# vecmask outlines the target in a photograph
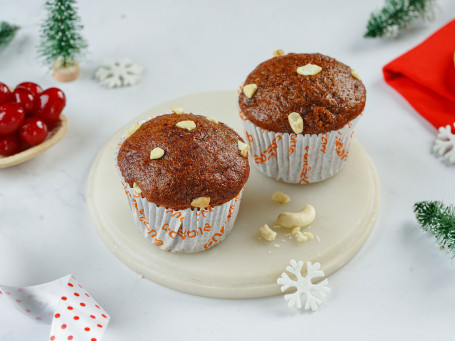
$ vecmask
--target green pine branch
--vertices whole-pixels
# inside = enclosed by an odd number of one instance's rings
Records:
[[[80,18],[77,13],[77,9],[75,6],[75,0],[47,0],[45,6],[48,12],[48,16],[41,26],[41,40],[38,49],[39,56],[43,59],[45,63],[51,66],[55,61],[60,60],[60,67],[66,67],[70,65],[83,55],[87,47],[87,43],[80,33],[83,27],[80,23]]]
[[[394,38],[398,35],[399,31],[410,26],[413,21],[417,19],[430,20],[434,17],[434,9],[436,5],[435,0],[386,0],[384,7],[377,13],[372,13],[367,24],[367,31],[364,36],[368,38],[385,37]]]
[[[3,47],[9,44],[14,37],[17,31],[19,30],[19,26],[14,25],[10,24],[4,21],[0,23],[0,47]]]
[[[424,201],[414,204],[414,210],[418,222],[422,225],[422,229],[431,234],[434,235],[436,242],[440,247],[442,249],[447,249],[452,256],[455,257],[455,206],[451,205],[445,205],[441,202],[437,201]]]

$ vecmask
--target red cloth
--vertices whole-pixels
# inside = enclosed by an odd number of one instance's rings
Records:
[[[385,81],[396,90],[427,120],[436,128],[450,124],[455,121],[455,67],[454,62],[455,40],[455,20],[452,20],[416,47],[384,66],[383,70]]]

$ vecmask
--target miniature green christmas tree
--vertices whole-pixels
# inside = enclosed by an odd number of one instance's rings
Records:
[[[14,37],[16,33],[19,28],[19,26],[9,24],[9,23],[4,21],[0,23],[0,47],[3,47],[9,44]]]
[[[441,249],[447,249],[452,256],[455,257],[455,207],[452,205],[445,206],[442,202],[436,201],[424,201],[414,204],[414,210],[418,222],[422,225],[422,229],[434,235],[437,243]]]
[[[80,33],[83,27],[80,23],[80,18],[77,14],[74,0],[47,0],[45,6],[48,11],[48,15],[41,27],[41,41],[39,47],[39,55],[44,59],[45,63],[53,67],[55,77],[59,69],[68,69],[77,65],[77,60],[83,55],[84,51],[87,47],[87,43]]]
[[[367,31],[364,36],[369,38],[384,37],[395,38],[401,29],[408,28],[414,20],[418,19],[427,20],[433,19],[434,15],[434,9],[436,5],[435,0],[386,0],[385,6],[377,13],[372,13],[367,25]]]

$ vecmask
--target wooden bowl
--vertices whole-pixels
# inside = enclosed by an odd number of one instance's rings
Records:
[[[11,156],[5,157],[0,156],[0,168],[6,168],[14,166],[29,160],[42,153],[54,145],[63,138],[68,130],[68,121],[65,115],[61,114],[60,119],[54,127],[49,132],[47,137],[45,141],[38,145],[29,148],[19,153],[15,154]]]

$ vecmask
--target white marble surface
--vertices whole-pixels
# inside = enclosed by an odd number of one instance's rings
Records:
[[[66,111],[71,126],[68,135],[56,146],[41,156],[20,166],[0,171],[0,284],[27,285],[46,282],[72,272],[113,316],[104,340],[208,340],[301,338],[324,340],[381,340],[385,339],[446,340],[453,336],[453,321],[455,317],[455,268],[449,257],[438,250],[431,239],[420,231],[412,212],[413,202],[426,199],[439,199],[455,204],[453,185],[454,169],[444,165],[429,153],[436,132],[398,94],[383,82],[381,67],[419,42],[455,16],[455,3],[451,0],[438,0],[440,9],[434,22],[418,26],[404,37],[393,41],[365,40],[362,36],[370,11],[382,5],[382,0],[302,1],[78,1],[90,48],[80,80],[69,84],[56,84],[36,60],[37,29],[43,14],[42,1],[0,1],[1,17],[24,27],[8,48],[0,51],[0,81],[13,85],[26,80],[34,81],[48,87],[57,85],[65,91],[68,101]],[[383,196],[380,218],[366,245],[350,263],[329,278],[332,294],[319,313],[289,311],[282,297],[245,300],[225,300],[202,298],[177,292],[142,279],[122,264],[107,250],[94,231],[86,208],[85,187],[89,168],[96,154],[106,140],[127,121],[148,108],[168,99],[200,91],[235,88],[258,63],[269,57],[276,47],[291,51],[321,52],[335,57],[358,70],[369,92],[365,115],[355,134],[369,152],[380,176]],[[104,89],[91,78],[93,71],[104,58],[128,56],[147,68],[144,79],[137,87],[113,90]],[[48,326],[31,323],[0,300],[0,340],[48,340]]]

